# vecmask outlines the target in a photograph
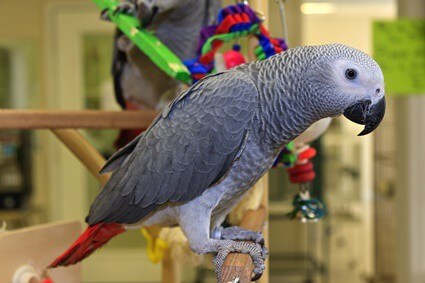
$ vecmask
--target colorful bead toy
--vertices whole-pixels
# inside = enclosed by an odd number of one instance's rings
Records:
[[[262,25],[262,21],[248,5],[241,3],[221,9],[219,13],[218,18],[218,24],[204,28],[201,32],[201,38],[198,47],[198,56],[194,59],[183,61],[190,71],[194,82],[213,72],[215,68],[214,60],[214,56],[224,43],[233,40],[250,35],[254,35],[258,40],[259,44],[256,48],[254,52],[258,60],[262,60],[287,49],[287,45],[283,39],[272,38],[266,28]]]

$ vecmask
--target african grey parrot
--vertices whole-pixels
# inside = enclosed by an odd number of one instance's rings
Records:
[[[220,0],[124,0],[116,10],[136,15],[140,19],[142,26],[151,31],[174,53],[182,60],[191,59],[195,57],[202,28],[213,23],[216,18],[221,5]],[[112,72],[115,94],[117,101],[123,109],[158,109],[167,104],[178,95],[179,83],[171,78],[154,64],[139,48],[135,47],[121,31],[117,29],[114,40],[114,49],[112,67]],[[116,143],[116,147],[121,147],[134,138],[138,134],[132,134],[132,131],[123,131]],[[102,17],[107,18],[107,13]]]
[[[266,253],[261,233],[241,229],[237,227],[221,228],[221,224],[231,209],[253,185],[260,178],[270,169],[284,145],[293,140],[311,125],[320,119],[344,114],[350,120],[365,125],[362,135],[372,132],[382,120],[385,112],[384,82],[381,70],[375,61],[367,55],[353,48],[339,44],[298,47],[273,56],[265,60],[242,65],[234,69],[208,76],[189,88],[164,109],[147,130],[125,147],[114,154],[103,167],[102,172],[114,171],[112,176],[92,205],[86,221],[89,225],[86,230],[68,250],[52,263],[50,267],[64,266],[77,263],[115,236],[129,229],[159,224],[164,226],[179,225],[187,238],[191,249],[198,254],[214,253],[215,257],[216,274],[220,278],[221,267],[227,254],[234,251],[251,254],[254,264],[255,279],[262,275]],[[254,242],[239,242],[247,239]]]

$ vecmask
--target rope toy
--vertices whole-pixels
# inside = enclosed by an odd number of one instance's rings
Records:
[[[201,37],[198,46],[198,56],[193,59],[183,61],[191,73],[192,79],[195,82],[213,72],[215,68],[214,56],[224,43],[233,40],[251,35],[255,36],[258,40],[259,44],[254,51],[257,59],[262,60],[274,55],[287,49],[287,45],[283,39],[276,38],[272,38],[266,28],[263,26],[262,21],[248,5],[239,2],[238,4],[229,6],[220,10],[218,17],[218,24],[206,27],[201,32]]]
[[[157,263],[162,261],[164,257],[164,253],[169,247],[169,245],[165,241],[160,238],[156,237],[154,237],[144,228],[142,228],[141,231],[144,237],[146,238],[147,242],[147,252],[149,260],[153,263]]]

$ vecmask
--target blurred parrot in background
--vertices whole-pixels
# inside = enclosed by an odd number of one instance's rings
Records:
[[[155,225],[170,226],[179,225],[187,238],[191,249],[198,254],[213,253],[216,274],[220,282],[222,266],[227,255],[232,252],[246,253],[252,257],[254,266],[254,281],[260,277],[265,267],[264,263],[267,253],[261,233],[242,229],[237,226],[222,228],[221,224],[231,209],[244,195],[271,167],[284,146],[296,138],[318,120],[343,114],[349,119],[366,127],[359,135],[371,133],[382,121],[385,111],[384,80],[381,70],[375,61],[363,52],[341,44],[298,47],[275,55],[266,60],[245,64],[227,71],[205,77],[185,91],[163,110],[147,130],[111,157],[101,172],[113,172],[110,179],[93,203],[87,218],[88,227],[69,249],[51,264],[50,268],[75,264],[88,256],[115,236],[131,229]]]
[[[173,52],[182,60],[195,58],[201,29],[205,26],[213,24],[221,7],[221,0],[125,0],[118,6],[116,11],[132,14],[139,19],[143,28],[150,30]],[[160,69],[117,28],[114,39],[112,72],[115,95],[117,101],[123,109],[133,110],[148,109],[160,109],[174,99],[176,95],[180,93],[184,86],[170,77]],[[116,148],[121,148],[139,134],[141,131],[123,130],[115,144]],[[108,19],[107,13],[103,13],[101,18]]]

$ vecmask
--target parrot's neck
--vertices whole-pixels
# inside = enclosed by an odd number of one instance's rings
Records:
[[[280,148],[297,137],[315,122],[323,118],[318,114],[317,107],[314,103],[314,98],[310,93],[309,89],[302,84],[299,77],[296,77],[294,70],[297,66],[284,61],[284,56],[274,56],[268,60],[255,62],[251,64],[245,65],[245,69],[250,69],[245,73],[249,74],[258,88],[260,102],[256,120],[259,124],[259,135],[262,141],[269,144],[273,148]]]

